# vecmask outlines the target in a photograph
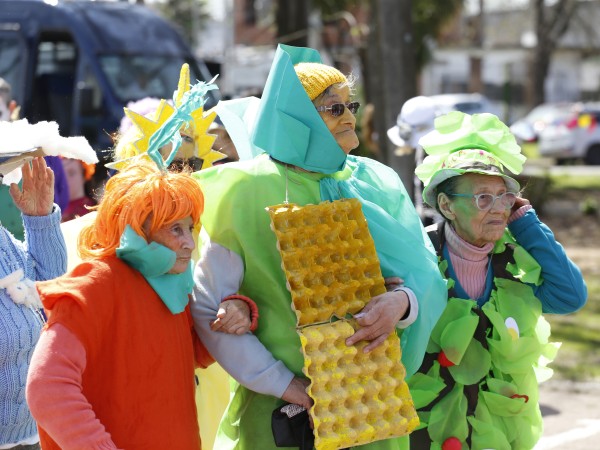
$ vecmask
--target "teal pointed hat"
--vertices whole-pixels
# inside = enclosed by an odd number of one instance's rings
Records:
[[[509,171],[517,176],[522,170],[526,159],[510,130],[497,116],[488,113],[471,115],[455,111],[435,119],[435,129],[423,137],[419,142],[428,156],[424,160],[416,169],[415,173],[424,185],[423,200],[434,208],[437,202],[436,187],[447,179],[469,173],[475,173],[502,177],[509,191],[517,193],[520,189],[519,183],[504,171]]]
[[[251,139],[253,144],[263,150],[276,160],[302,168],[306,170],[328,174],[343,170],[347,155],[340,147],[317,111],[296,72],[294,66],[300,63],[322,63],[318,51],[308,48],[288,46],[280,44],[277,49],[259,106]],[[335,76],[329,80],[337,80],[328,85],[340,82],[339,78]],[[323,65],[323,69],[331,67]]]

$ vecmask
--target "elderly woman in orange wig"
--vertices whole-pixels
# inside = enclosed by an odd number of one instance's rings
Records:
[[[38,284],[38,290],[48,316],[48,322],[33,356],[27,387],[27,399],[38,425],[43,449],[66,448],[160,448],[199,449],[201,445],[196,417],[194,365],[207,366],[213,360],[193,331],[188,304],[193,285],[191,255],[195,246],[191,231],[198,226],[204,202],[201,190],[189,174],[160,171],[151,162],[141,162],[130,166],[109,180],[94,222],[82,231],[77,246],[84,261],[68,274],[55,280]],[[233,298],[224,307],[218,320],[219,331],[242,334],[251,326],[247,302]]]

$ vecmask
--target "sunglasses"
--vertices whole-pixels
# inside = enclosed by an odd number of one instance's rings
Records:
[[[186,159],[179,159],[181,158],[174,159],[168,167],[169,170],[173,172],[196,172],[201,170],[203,164],[203,160],[197,157],[193,157]]]
[[[460,197],[475,198],[475,204],[479,210],[486,211],[492,209],[497,199],[501,201],[502,206],[506,209],[512,208],[516,202],[517,194],[512,192],[506,192],[497,196],[490,194],[446,194],[451,196]]]
[[[351,102],[346,104],[340,103],[336,103],[329,106],[321,106],[316,108],[318,112],[329,111],[334,118],[340,116],[345,112],[346,107],[352,114],[356,114],[360,106],[360,102]]]

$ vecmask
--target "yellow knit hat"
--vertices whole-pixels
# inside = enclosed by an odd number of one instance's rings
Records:
[[[336,68],[320,63],[300,63],[294,66],[297,75],[300,81],[308,95],[311,101],[317,97],[327,89],[331,85],[339,83],[347,82],[347,78]]]

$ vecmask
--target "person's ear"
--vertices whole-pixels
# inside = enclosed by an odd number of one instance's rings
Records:
[[[453,204],[445,193],[439,193],[437,199],[439,209],[441,213],[447,220],[451,221],[456,218],[456,214],[454,213],[454,209]]]

